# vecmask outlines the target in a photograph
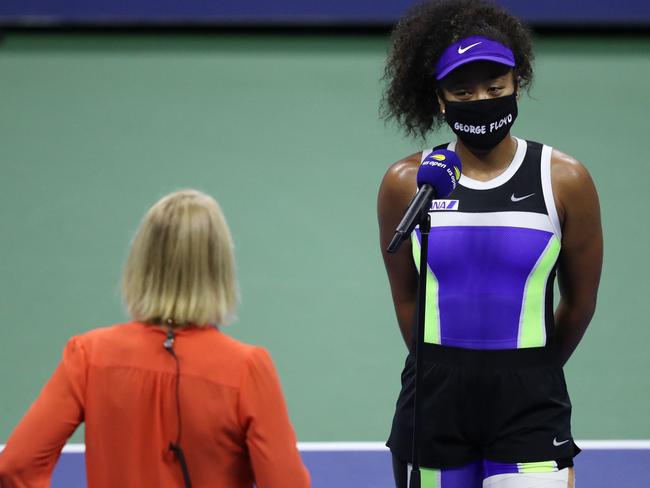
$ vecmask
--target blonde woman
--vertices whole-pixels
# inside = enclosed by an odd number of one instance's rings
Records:
[[[229,229],[216,200],[195,190],[185,190],[165,196],[149,210],[136,233],[124,272],[123,293],[132,322],[94,330],[69,340],[60,365],[9,439],[0,459],[0,487],[47,487],[60,450],[81,422],[85,423],[87,479],[90,488],[175,487],[270,488],[308,488],[310,476],[301,461],[276,372],[268,352],[262,348],[246,345],[223,334],[218,327],[233,318],[237,297],[233,246]]]

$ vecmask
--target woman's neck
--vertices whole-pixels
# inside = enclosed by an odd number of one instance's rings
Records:
[[[462,173],[471,178],[480,181],[488,181],[498,176],[506,170],[513,159],[516,152],[518,143],[516,139],[508,134],[499,144],[490,150],[486,151],[479,151],[469,148],[459,139],[457,142],[455,150],[457,152],[462,164]]]

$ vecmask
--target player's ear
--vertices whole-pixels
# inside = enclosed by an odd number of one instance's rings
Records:
[[[444,116],[445,112],[445,103],[444,99],[441,95],[441,94],[439,90],[436,90],[436,94],[437,100],[439,107],[440,111]]]
[[[516,96],[516,100],[519,101],[520,97],[520,83],[521,77],[518,76],[514,76],[514,91]]]

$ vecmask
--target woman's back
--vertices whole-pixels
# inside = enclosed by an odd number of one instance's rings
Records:
[[[167,333],[160,327],[133,322],[95,330],[69,340],[61,365],[17,429],[16,439],[36,440],[41,446],[23,446],[10,440],[2,461],[11,463],[13,453],[31,451],[42,458],[44,452],[58,453],[62,431],[69,427],[73,431],[81,420],[86,424],[86,458],[89,487],[183,486],[182,472],[176,457],[169,448],[181,429],[180,443],[185,455],[193,487],[251,487],[255,481],[259,487],[303,487],[309,485],[308,476],[297,451],[295,435],[289,421],[280,386],[271,358],[264,349],[243,344],[226,336],[213,327],[190,327],[176,330],[174,348],[180,367],[180,422],[177,414],[176,393],[176,362],[164,345]],[[49,461],[43,466],[47,472]]]

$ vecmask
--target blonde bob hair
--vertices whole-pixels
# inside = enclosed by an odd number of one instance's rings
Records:
[[[128,310],[133,319],[149,323],[168,323],[177,326],[192,325],[225,324],[233,320],[238,297],[233,247],[230,231],[219,205],[213,198],[199,191],[189,189],[175,192],[164,197],[151,207],[144,217],[134,237],[123,275],[123,295]]]

